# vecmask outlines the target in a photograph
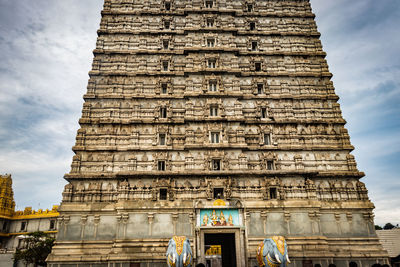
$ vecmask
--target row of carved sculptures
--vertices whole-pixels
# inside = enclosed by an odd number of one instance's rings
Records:
[[[105,113],[109,114],[110,110],[116,112],[137,112],[139,116],[141,112],[148,112],[159,111],[160,106],[170,109],[175,109],[175,112],[184,113],[188,114],[189,110],[193,112],[192,115],[200,115],[205,111],[209,111],[210,106],[218,107],[221,112],[226,111],[229,113],[226,115],[240,115],[244,113],[261,112],[261,107],[266,107],[279,112],[290,112],[293,114],[300,114],[300,110],[303,112],[324,113],[336,108],[336,100],[321,99],[317,100],[311,99],[278,99],[261,99],[257,98],[244,100],[233,97],[229,99],[221,99],[215,96],[203,99],[158,99],[134,101],[130,100],[126,101],[122,100],[117,101],[115,100],[101,98],[86,102],[84,107],[92,111]],[[224,113],[212,115],[216,117],[225,115]],[[206,118],[211,115],[205,115]]]
[[[248,31],[249,29],[253,32],[262,31],[267,32],[274,31],[304,33],[304,32],[313,33],[317,33],[317,27],[312,17],[282,17],[284,18],[271,17],[267,18],[263,17],[245,17],[233,16],[229,14],[198,14],[190,13],[185,16],[176,16],[172,15],[160,16],[137,14],[126,15],[118,14],[104,14],[103,18],[100,25],[100,30],[104,31],[111,30],[123,30],[154,31],[181,31],[190,29],[201,31],[205,28],[220,29],[227,29],[231,31]],[[254,28],[249,25],[250,23],[254,23]],[[168,26],[165,25],[165,21],[169,22]]]
[[[176,55],[178,56],[144,56],[140,55],[116,56],[96,56],[93,62],[93,66],[91,74],[95,74],[99,72],[115,72],[123,74],[135,71],[139,74],[145,74],[152,71],[154,74],[165,73],[174,73],[173,71],[193,73],[193,72],[202,70],[211,72],[218,71],[230,72],[235,75],[238,72],[257,72],[261,74],[268,72],[273,74],[280,73],[289,73],[299,72],[306,73],[310,76],[323,72],[329,74],[328,66],[322,56],[318,57],[309,57],[305,58],[297,56],[260,56],[255,57],[243,56],[238,57],[228,54],[223,55],[213,54],[212,55],[190,56]]]
[[[103,35],[98,39],[96,49],[127,51],[131,53],[138,52],[145,50],[154,50],[154,53],[179,53],[183,49],[191,50],[193,46],[200,50],[205,49],[210,49],[210,46],[216,49],[222,49],[224,48],[238,51],[245,54],[249,53],[254,54],[258,52],[265,53],[265,52],[272,53],[286,53],[288,54],[300,52],[304,54],[309,54],[322,53],[322,47],[318,38],[310,38],[309,36],[297,37],[290,36],[272,37],[263,37],[265,36],[256,37],[236,36],[228,33],[215,35],[211,33],[205,33],[202,35],[196,34],[171,35],[161,34],[157,37],[153,36],[132,35],[128,36],[124,35]]]
[[[333,85],[328,76],[324,78],[318,77],[305,77],[301,76],[297,77],[278,77],[270,76],[266,77],[248,76],[238,78],[236,75],[220,74],[199,75],[191,74],[186,77],[179,76],[177,77],[169,77],[163,76],[150,78],[143,76],[91,76],[89,82],[89,88],[93,90],[97,88],[103,89],[107,86],[112,86],[118,88],[122,88],[125,86],[128,90],[132,90],[136,88],[143,90],[147,90],[159,86],[163,83],[167,83],[167,87],[192,88],[190,91],[201,91],[200,87],[207,85],[209,80],[216,80],[222,88],[228,86],[234,86],[234,88],[226,91],[235,91],[235,95],[242,89],[247,89],[252,86],[254,87],[261,83],[276,89],[283,88],[294,90],[297,88],[314,88],[322,90],[327,88],[329,89],[333,89]]]
[[[147,135],[147,137],[156,133],[165,133],[173,135],[204,135],[209,131],[219,129],[225,134],[243,133],[243,135],[258,136],[262,134],[269,133],[278,136],[283,136],[287,139],[287,135],[294,136],[302,135],[307,136],[317,135],[320,136],[336,136],[344,134],[348,134],[347,130],[342,125],[329,123],[323,124],[290,123],[284,124],[268,124],[264,125],[244,124],[244,125],[236,123],[228,122],[223,123],[224,126],[222,130],[222,123],[207,122],[203,124],[179,125],[147,124],[140,127],[136,125],[108,125],[104,124],[92,125],[89,127],[84,127],[78,130],[78,138],[95,137],[100,135],[106,138],[139,138],[140,135]]]
[[[87,187],[82,183],[78,183],[74,185],[70,183],[65,186],[63,194],[63,201],[68,202],[102,202],[122,200],[147,199],[155,201],[159,199],[159,189],[167,189],[168,196],[166,199],[172,201],[176,199],[196,199],[200,198],[213,199],[213,187],[222,187],[224,189],[222,198],[229,199],[238,197],[243,198],[254,198],[255,196],[265,200],[272,199],[304,199],[337,200],[345,201],[348,200],[368,200],[368,192],[364,184],[359,181],[340,181],[336,180],[320,182],[316,185],[313,180],[307,179],[302,183],[298,181],[294,181],[288,184],[283,182],[277,178],[272,179],[267,179],[259,184],[253,184],[249,180],[243,181],[227,180],[223,181],[207,180],[202,180],[198,183],[192,183],[188,179],[182,184],[169,179],[159,180],[155,180],[150,184],[145,184],[140,180],[135,184],[132,185],[126,180],[119,183],[116,188],[112,183],[90,182]]]
[[[243,13],[254,14],[249,12],[248,5],[251,4],[255,13],[263,13],[267,12],[276,16],[276,14],[282,15],[293,16],[294,13],[299,16],[312,15],[310,6],[304,4],[304,1],[294,1],[290,0],[282,1],[266,1],[244,0],[237,0],[233,1],[229,0],[219,0],[217,1],[212,1],[213,3],[212,9],[242,11]],[[139,1],[113,0],[106,0],[104,6],[104,11],[123,12],[135,11],[144,12],[176,11],[191,10],[195,11],[202,9],[210,10],[210,7],[207,7],[204,0],[195,0],[191,1],[183,0],[168,0],[162,1],[158,0],[144,1]],[[166,10],[165,3],[170,3],[170,10]]]

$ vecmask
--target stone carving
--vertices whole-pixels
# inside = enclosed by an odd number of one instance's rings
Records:
[[[90,233],[83,235],[89,246],[72,236],[61,235],[53,253],[60,253],[67,245],[76,252],[66,264],[75,263],[89,255],[97,255],[100,250],[106,254],[110,262],[139,262],[143,265],[159,264],[166,236],[182,234],[201,245],[201,230],[196,223],[199,208],[208,208],[219,194],[228,208],[236,208],[244,220],[237,241],[243,251],[237,251],[241,266],[253,266],[255,241],[260,242],[264,235],[275,230],[282,234],[294,235],[304,242],[305,255],[323,255],[314,245],[325,242],[327,249],[324,260],[336,255],[342,258],[348,257],[344,249],[339,250],[336,244],[352,244],[352,254],[357,260],[365,256],[363,244],[376,244],[368,225],[373,206],[368,198],[366,186],[358,180],[365,174],[358,171],[348,134],[331,78],[309,1],[305,0],[173,1],[133,1],[105,0],[92,68],[75,144],[71,170],[65,177],[69,183],[64,189],[61,212],[71,216],[71,229],[64,228],[65,234],[76,230],[74,214],[87,215],[86,229],[90,230],[94,214],[100,216],[96,240]],[[338,226],[343,232],[332,230],[331,221],[348,213],[355,224]],[[126,215],[127,220],[113,228],[110,218],[117,213]],[[133,249],[125,240],[134,240],[142,249]],[[59,261],[48,258],[57,265],[66,258],[59,254]],[[196,245],[196,257],[201,258],[201,247]],[[165,225],[171,222],[175,225],[170,233]],[[370,245],[375,255],[380,255],[376,245]],[[298,218],[302,226],[294,227],[292,222]],[[101,256],[90,256],[96,262],[102,262]],[[335,241],[324,237],[326,229]],[[140,225],[144,230],[139,233],[133,225]],[[100,238],[104,226],[108,235]],[[301,262],[301,254],[295,254],[294,258]],[[379,259],[371,256],[371,262]],[[359,225],[356,232],[353,225]]]

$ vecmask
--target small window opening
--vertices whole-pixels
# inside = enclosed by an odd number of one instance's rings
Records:
[[[216,68],[216,60],[214,59],[209,59],[208,62],[208,68]]]
[[[212,162],[212,170],[217,171],[217,170],[221,170],[221,160],[219,159],[213,159]]]
[[[213,192],[214,199],[222,199],[224,195],[223,192],[224,194],[224,189],[222,188],[215,188],[214,187]]]
[[[161,171],[165,171],[165,161],[161,160],[162,161],[158,161],[158,170]]]
[[[271,143],[271,138],[270,134],[264,134],[264,145],[270,145]]]
[[[165,107],[161,107],[160,110],[160,118],[167,118],[167,109]]]
[[[169,2],[165,2],[165,10],[168,11],[171,9],[171,3]]]
[[[168,49],[169,47],[169,40],[163,40],[163,47],[164,49]]]
[[[206,4],[207,9],[208,8],[212,8],[213,6],[213,1],[207,1],[205,2]]]
[[[251,31],[255,30],[256,26],[255,22],[250,22],[249,27],[250,25],[250,29]]]
[[[350,262],[349,265],[349,267],[358,267],[357,263],[355,262]]]
[[[261,108],[261,118],[267,118],[267,109],[265,108]]]
[[[7,225],[8,227],[7,222],[8,221],[4,221],[3,223],[2,230],[5,231],[7,230]]]
[[[55,229],[55,220],[50,220],[50,228],[48,229],[53,230]]]
[[[214,117],[217,116],[218,116],[218,107],[216,106],[211,106],[210,109],[210,116]]]
[[[258,47],[258,45],[257,41],[252,41],[251,45],[251,49],[252,51],[256,51]]]
[[[211,143],[216,144],[220,142],[220,133],[218,132],[211,132]]]
[[[264,92],[264,85],[262,83],[258,83],[257,86],[257,93],[259,94],[263,94]]]
[[[260,62],[256,62],[254,66],[255,66],[255,71],[261,71],[261,63]]]
[[[267,170],[273,170],[274,168],[273,161],[267,161]]]
[[[247,10],[248,12],[252,12],[253,10],[253,5],[251,4],[247,4]]]
[[[277,189],[273,187],[274,188],[270,188],[269,192],[270,190],[270,199],[276,199],[277,197]]]
[[[159,145],[166,145],[166,134],[159,134]]]
[[[169,62],[167,61],[163,61],[162,63],[163,71],[168,71],[169,69]]]
[[[21,231],[25,231],[26,229],[26,222],[25,221],[21,222],[20,232]]]
[[[168,89],[167,83],[162,83],[161,86],[161,93],[163,94],[167,94],[167,87]]]
[[[207,27],[213,27],[214,25],[214,19],[210,18],[208,18],[207,21]]]
[[[212,39],[207,39],[207,46],[210,47],[214,47],[215,45],[215,39],[211,38]]]
[[[217,90],[217,81],[211,80],[213,81],[209,81],[209,85],[208,88],[210,92],[216,92]]]
[[[159,192],[159,199],[162,200],[167,200],[167,196],[168,190],[166,189],[160,189]]]
[[[164,21],[164,28],[166,29],[170,29],[170,21]]]

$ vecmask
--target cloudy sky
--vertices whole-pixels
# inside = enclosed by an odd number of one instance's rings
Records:
[[[96,39],[96,31],[99,26],[102,0],[64,0],[60,1],[44,0],[0,0],[0,173],[11,173],[13,177],[15,198],[19,209],[29,205],[35,208],[48,208],[61,201],[61,193],[65,182],[62,177],[69,170],[73,154],[71,148],[74,143],[83,101],[82,96],[85,92]],[[388,222],[400,223],[400,80],[400,6],[397,0],[334,0],[311,0],[330,67],[344,117],[347,121],[352,143],[357,148],[354,152],[360,170],[367,172],[363,180],[367,185],[370,197],[376,205],[376,223],[381,224]]]

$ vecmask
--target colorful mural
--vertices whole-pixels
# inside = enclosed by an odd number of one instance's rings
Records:
[[[239,221],[239,217],[238,210],[236,209],[204,209],[200,211],[200,225],[203,226],[238,226],[240,225]]]
[[[223,254],[221,252],[221,245],[208,245],[210,246],[206,246],[206,251],[205,255],[208,256],[219,255]]]

